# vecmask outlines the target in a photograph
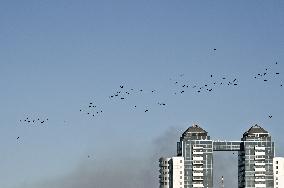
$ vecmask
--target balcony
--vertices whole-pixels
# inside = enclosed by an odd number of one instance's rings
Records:
[[[193,187],[199,188],[203,188],[205,186],[202,184],[195,184],[194,182]]]
[[[255,184],[255,188],[266,188],[266,184]]]
[[[193,173],[193,176],[203,176],[203,173]]]
[[[202,155],[204,153],[201,151],[193,151],[193,154],[198,154]]]
[[[262,162],[261,163],[259,162],[255,162],[255,166],[264,166],[266,164]]]
[[[199,146],[193,146],[193,149],[203,149],[203,147]]]
[[[204,163],[201,161],[193,161],[193,165],[202,165]]]
[[[203,171],[203,169],[204,168],[200,167],[193,166],[193,170],[196,170]]]
[[[265,150],[265,147],[263,147],[255,146],[255,150]]]
[[[255,179],[255,182],[265,182],[267,180],[263,179]]]
[[[263,174],[255,174],[256,177],[261,177],[266,176],[265,173],[261,173]]]
[[[264,156],[265,154],[265,152],[261,152],[255,151],[255,155],[258,156]]]
[[[203,159],[203,157],[193,157],[193,161],[202,161]]]
[[[192,180],[195,181],[203,181],[203,177],[202,176],[198,177],[195,176],[195,178],[194,176]]]
[[[265,156],[261,156],[260,158],[260,156],[256,156],[255,159],[256,160],[265,160]]]
[[[265,168],[255,168],[255,171],[258,172],[265,172],[266,171]]]

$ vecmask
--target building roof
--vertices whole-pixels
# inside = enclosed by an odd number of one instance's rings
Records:
[[[259,133],[268,133],[268,132],[258,125],[257,124],[253,126],[246,132],[250,134]]]
[[[268,131],[267,131],[258,125],[257,124],[253,126],[252,126],[249,130],[244,133],[244,136],[259,134],[263,134],[267,135],[269,134]]]
[[[182,135],[183,136],[191,135],[193,133],[200,133],[207,134],[207,133],[204,129],[199,126],[195,124],[193,125],[186,130]]]

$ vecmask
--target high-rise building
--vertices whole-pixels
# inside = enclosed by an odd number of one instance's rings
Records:
[[[184,158],[184,181],[183,188],[213,188],[213,151],[238,151],[238,188],[273,188],[274,184],[273,173],[274,143],[271,139],[271,137],[267,131],[257,125],[253,126],[243,134],[241,141],[214,141],[210,139],[210,137],[206,131],[197,125],[193,125],[186,130],[182,135],[179,142],[177,144],[177,156]],[[173,172],[172,173],[171,162],[172,158],[162,160],[160,158],[160,168],[161,166],[161,161],[168,160],[169,176],[166,183],[169,187],[160,186],[160,188],[170,188],[179,176],[172,176]],[[160,176],[160,185],[163,185],[161,180],[162,174]],[[160,172],[165,173],[161,170]]]
[[[186,130],[182,135],[179,142],[177,144],[178,152],[177,156],[183,156],[184,158],[185,169],[184,170],[184,188],[201,187],[213,187],[213,142],[208,135],[207,132],[197,125],[193,125]]]
[[[248,131],[243,134],[241,145],[238,157],[238,178],[239,188],[248,188],[252,187],[259,188],[274,188],[273,173],[273,169],[274,147],[274,142],[271,141],[271,137],[268,132],[256,124],[255,126],[251,127]]]
[[[284,158],[282,157],[275,157],[273,160],[273,165],[274,181],[274,188],[283,188],[284,186]]]

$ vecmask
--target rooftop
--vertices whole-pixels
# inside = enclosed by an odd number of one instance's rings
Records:
[[[182,135],[183,137],[185,136],[189,136],[199,134],[207,135],[207,133],[204,129],[199,126],[195,124],[193,125],[186,130]]]
[[[247,136],[262,135],[267,135],[267,137],[269,133],[267,132],[269,131],[267,131],[258,125],[257,124],[253,126],[249,129],[249,130],[244,133],[243,136]]]

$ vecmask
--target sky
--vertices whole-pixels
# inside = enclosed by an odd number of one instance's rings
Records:
[[[251,0],[229,1],[225,0],[207,1],[182,0],[178,1],[120,0],[88,1],[62,0],[52,1],[42,0],[12,1],[0,0],[0,7],[0,149],[0,188],[52,188],[93,187],[105,188],[158,187],[158,157],[163,156],[172,156],[176,154],[176,143],[183,131],[195,123],[204,128],[213,140],[240,140],[243,133],[256,123],[268,131],[275,142],[277,156],[284,156],[283,124],[284,96],[282,84],[284,83],[284,2],[280,0],[266,1]],[[224,157],[223,164],[220,153],[216,173],[231,171],[226,166],[236,163],[236,156],[230,153]],[[230,185],[236,187],[235,177],[227,173],[228,179],[235,181]],[[31,120],[36,119],[35,124],[24,121],[27,117]],[[122,92],[118,97],[114,96],[118,90]],[[96,104],[95,108],[89,108],[90,103]]]

